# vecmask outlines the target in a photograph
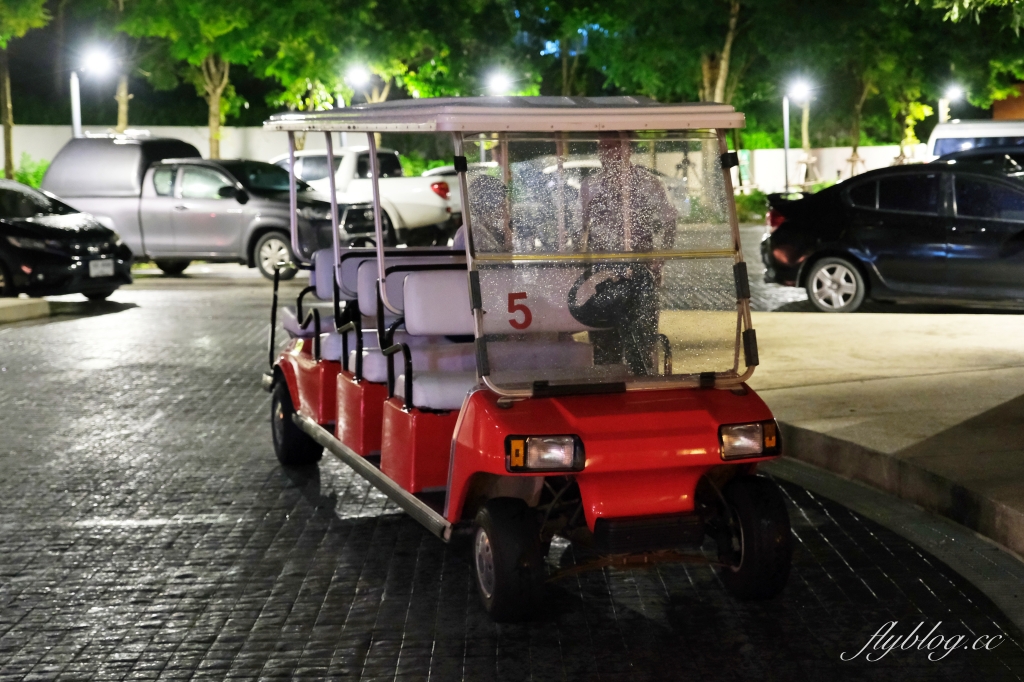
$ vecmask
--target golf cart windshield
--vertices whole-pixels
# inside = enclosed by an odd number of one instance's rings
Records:
[[[602,384],[659,387],[687,377],[738,376],[741,319],[734,268],[737,258],[718,135],[709,131],[639,132],[514,133],[467,137],[467,160],[479,154],[496,165],[469,167],[467,178],[473,257],[484,314],[479,334],[486,348],[490,382],[501,390],[546,389],[559,385]]]

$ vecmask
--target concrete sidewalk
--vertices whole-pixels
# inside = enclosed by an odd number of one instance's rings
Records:
[[[754,313],[762,362],[751,382],[783,424],[785,450],[790,456],[870,484],[963,524],[1024,555],[1024,314],[908,314],[895,312],[840,315],[805,313]]]
[[[15,298],[0,298],[0,324],[16,322],[49,316],[50,310],[48,301],[40,298],[29,299]]]

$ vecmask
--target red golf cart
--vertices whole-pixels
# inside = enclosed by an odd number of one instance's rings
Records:
[[[325,132],[330,157],[332,132],[365,133],[370,149],[377,248],[341,249],[337,237],[345,222],[333,204],[334,245],[313,254],[310,286],[284,316],[290,340],[272,362],[263,384],[271,393],[274,448],[282,466],[314,465],[326,450],[350,466],[439,538],[469,537],[481,600],[494,620],[515,620],[533,614],[549,571],[544,555],[556,535],[586,548],[601,566],[690,559],[710,536],[718,550],[710,553],[726,588],[740,598],[769,598],[785,587],[792,553],[788,513],[775,483],[756,474],[757,465],[781,454],[779,428],[763,401],[745,384],[758,362],[729,170],[737,161],[725,144],[725,130],[744,126],[744,117],[725,104],[662,105],[641,98],[483,97],[413,100],[273,117],[265,127],[289,133],[291,146],[296,132]],[[450,133],[459,180],[464,226],[451,248],[408,249],[384,246],[374,133]],[[292,226],[296,254],[304,237]],[[491,163],[469,165],[485,154]]]

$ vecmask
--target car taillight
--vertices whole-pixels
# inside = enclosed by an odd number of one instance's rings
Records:
[[[449,185],[445,182],[435,182],[430,185],[430,189],[441,198],[447,200],[450,194],[450,190]]]
[[[766,217],[767,224],[769,229],[769,233],[773,232],[786,221],[786,217],[774,209],[770,209]]]

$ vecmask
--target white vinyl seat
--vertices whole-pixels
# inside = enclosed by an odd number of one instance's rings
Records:
[[[395,333],[394,342],[409,345],[414,368],[422,367],[437,371],[470,371],[475,369],[475,352],[473,343],[453,343],[441,337],[414,337],[400,331]],[[363,347],[363,378],[370,382],[381,383],[386,382],[388,360],[377,347],[377,336],[373,334],[373,347]],[[356,352],[350,345],[349,359],[347,367],[349,371],[354,371]],[[398,354],[394,356],[396,372],[401,372],[404,365],[404,355]],[[364,341],[371,335],[364,334]]]
[[[466,395],[477,385],[476,371],[448,372],[429,372],[419,373],[414,371],[413,380],[413,402],[416,407],[440,410],[460,410]],[[399,375],[395,388],[396,396],[405,399],[405,377],[404,372]]]
[[[303,302],[303,316],[307,316],[312,309],[316,308],[319,312],[321,333],[334,332],[333,306],[334,292],[333,280],[334,274],[333,252],[329,249],[322,249],[315,252],[312,259],[313,268],[310,272],[310,286],[314,287],[315,297],[307,295]],[[299,320],[296,305],[286,305],[281,307],[280,314],[282,326],[292,338],[312,338],[315,333],[314,326],[311,321],[305,328],[302,324],[303,320]]]

